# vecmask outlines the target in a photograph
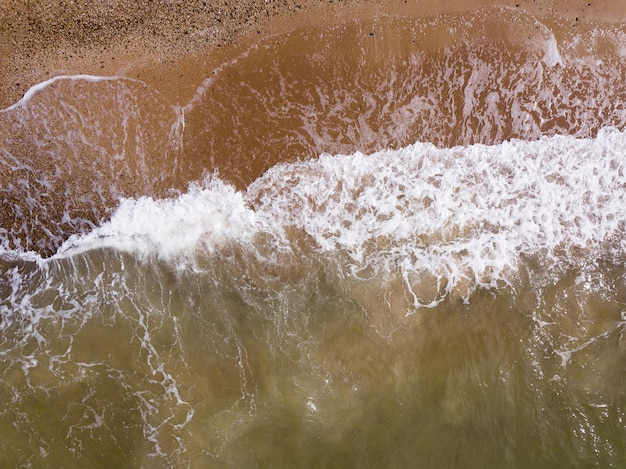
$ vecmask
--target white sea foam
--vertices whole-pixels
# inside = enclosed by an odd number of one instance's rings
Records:
[[[22,98],[12,105],[0,111],[1,112],[13,110],[18,107],[24,106],[39,92],[53,84],[59,81],[65,80],[84,81],[91,82],[110,81],[119,79],[119,77],[113,76],[99,76],[79,74],[80,75],[66,75],[56,76],[35,85],[28,89]],[[131,79],[126,78],[124,79],[134,81]]]
[[[557,65],[563,66],[564,64],[562,57],[559,51],[556,39],[554,33],[550,32],[549,37],[546,41],[544,47],[544,54],[542,59],[545,64],[550,67],[553,67]]]
[[[155,199],[148,197],[142,197],[138,199],[124,199],[111,218],[93,231],[83,236],[72,236],[61,246],[56,257],[76,254],[90,249],[107,247],[148,256],[154,254],[167,261],[184,263],[193,253],[200,242],[210,252],[218,247],[221,240],[229,239],[246,242],[255,230],[256,221],[254,212],[246,207],[241,193],[236,192],[233,187],[223,183],[218,178],[209,178],[202,186],[195,184],[190,185],[188,192],[175,199]]]
[[[594,140],[558,136],[531,142],[513,141],[493,146],[478,145],[445,149],[419,143],[396,151],[388,150],[371,155],[324,155],[315,160],[275,166],[241,194],[215,177],[202,186],[196,185],[176,200],[154,200],[147,198],[124,201],[110,221],[88,235],[68,241],[59,252],[66,254],[103,245],[131,251],[153,252],[170,261],[192,258],[200,242],[211,252],[217,252],[224,240],[250,244],[258,230],[271,230],[277,239],[286,239],[289,228],[313,239],[318,252],[347,256],[349,272],[357,277],[367,268],[371,275],[401,274],[418,299],[421,295],[414,283],[425,275],[437,278],[442,288],[465,295],[477,287],[494,287],[509,283],[523,256],[539,256],[547,262],[567,263],[569,259],[592,255],[623,256],[625,246],[622,240],[626,224],[626,201],[625,134],[606,128]]]

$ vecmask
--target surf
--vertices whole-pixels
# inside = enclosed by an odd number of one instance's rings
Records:
[[[548,21],[510,9],[489,9],[416,19],[394,16],[297,29],[263,39],[199,80],[194,96],[186,102],[173,102],[142,80],[121,77],[61,76],[36,85],[19,102],[0,112],[0,246],[0,397],[9,404],[0,410],[1,460],[7,466],[89,463],[141,466],[446,466],[451,467],[620,465],[624,438],[625,272],[626,191],[623,75],[625,34],[621,25],[593,24],[574,32],[568,22]]]

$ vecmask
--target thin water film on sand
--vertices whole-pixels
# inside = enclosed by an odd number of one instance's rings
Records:
[[[23,100],[0,112],[0,242],[0,395],[7,405],[0,411],[0,465],[11,467],[98,465],[126,467],[381,467],[618,467],[624,464],[626,387],[625,164],[624,29],[617,25],[592,25],[575,33],[508,8],[421,19],[393,17],[295,31],[265,39],[219,69],[200,86],[191,102],[173,104],[140,80],[83,76],[59,77],[32,89]]]

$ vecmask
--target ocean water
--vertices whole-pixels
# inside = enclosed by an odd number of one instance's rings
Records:
[[[488,9],[416,20],[392,16],[322,28],[301,29],[261,41],[204,79],[191,102],[173,105],[145,83],[128,78],[81,76],[56,77],[31,89],[19,102],[0,112],[0,398],[0,467],[626,467],[626,29],[621,25],[547,21],[511,9]]]

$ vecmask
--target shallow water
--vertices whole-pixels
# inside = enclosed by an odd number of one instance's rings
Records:
[[[325,28],[300,30],[268,39],[222,67],[199,88],[192,102],[176,107],[138,80],[92,77],[61,77],[32,89],[22,101],[0,113],[2,204],[0,271],[0,392],[6,405],[0,412],[0,465],[11,467],[111,466],[122,467],[620,467],[625,464],[626,334],[625,154],[624,31],[620,25],[594,25],[577,32],[510,10],[482,10],[461,15],[415,20],[392,17]]]

